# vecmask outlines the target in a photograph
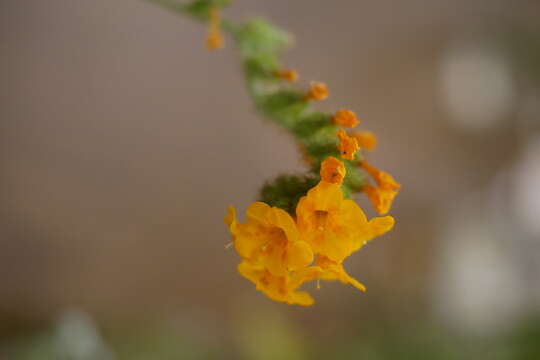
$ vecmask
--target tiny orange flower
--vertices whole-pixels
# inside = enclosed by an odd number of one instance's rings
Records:
[[[362,161],[360,165],[368,174],[370,174],[380,188],[386,190],[398,190],[401,186],[389,173],[385,172],[374,167],[365,161]]]
[[[224,44],[224,41],[222,35],[219,31],[210,31],[208,35],[206,42],[206,45],[209,50],[216,50],[222,48]]]
[[[359,132],[355,132],[350,135],[355,138],[358,142],[359,145],[361,149],[365,149],[366,150],[371,151],[376,147],[377,143],[377,139],[374,133],[367,131],[363,131]]]
[[[388,213],[392,205],[394,199],[398,192],[394,190],[384,189],[379,187],[375,187],[370,185],[365,185],[362,189],[366,194],[378,214],[383,215]]]
[[[357,119],[356,114],[352,111],[344,109],[342,109],[337,111],[335,115],[332,117],[332,121],[335,125],[352,128],[358,125],[360,123]]]
[[[344,164],[339,160],[334,157],[328,157],[322,162],[320,172],[321,179],[329,183],[337,184],[341,184],[346,174],[346,170]]]
[[[298,75],[297,71],[293,69],[282,69],[284,70],[279,70],[274,73],[277,77],[290,82],[295,82],[297,81],[299,76]]]
[[[219,49],[224,46],[224,42],[223,37],[221,33],[220,26],[220,22],[221,22],[219,10],[218,8],[211,8],[209,14],[209,22],[208,33],[206,41],[206,45],[208,49],[213,50]]]
[[[306,100],[323,100],[327,98],[329,92],[327,87],[325,83],[319,82],[312,82],[310,86],[310,90],[308,92],[305,97]]]
[[[338,145],[338,149],[344,159],[354,160],[355,154],[359,149],[358,143],[356,139],[347,135],[347,133],[343,130],[339,130],[337,133],[340,142]]]
[[[348,275],[343,266],[341,262],[336,262],[322,255],[317,258],[316,265],[321,268],[323,272],[320,276],[321,279],[326,280],[338,280],[345,284],[351,284],[359,290],[365,292],[366,290],[365,286],[349,275]]]

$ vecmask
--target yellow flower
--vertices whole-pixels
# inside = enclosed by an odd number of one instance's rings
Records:
[[[335,125],[352,128],[358,125],[360,123],[357,119],[356,115],[353,111],[342,109],[343,110],[338,110],[334,116],[332,117],[332,121]]]
[[[259,264],[268,270],[273,276],[284,276],[290,271],[299,270],[308,266],[313,260],[312,250],[306,242],[300,240],[296,224],[290,215],[283,210],[258,201],[250,205],[246,212],[246,224],[237,223],[234,208],[230,207],[225,220],[233,237],[235,249],[242,258]]]
[[[339,160],[333,157],[328,157],[322,162],[320,172],[321,179],[329,183],[337,184],[341,184],[346,174],[346,170],[344,164]]]
[[[206,43],[207,48],[211,50],[215,50],[224,47],[224,42],[223,37],[221,33],[220,26],[220,22],[221,22],[219,10],[218,8],[211,8],[209,14],[209,22],[208,33]]]
[[[301,198],[296,209],[297,221],[302,239],[308,243],[315,253],[325,256],[336,262],[340,262],[352,253],[360,248],[369,240],[388,231],[393,227],[394,221],[392,217],[374,218],[368,221],[362,209],[352,200],[344,200],[340,185],[321,181],[318,185],[308,191],[307,195]]]
[[[367,195],[370,201],[378,214],[383,215],[388,213],[392,205],[394,199],[398,192],[394,190],[385,189],[380,187],[376,187],[369,185],[365,185],[362,189]]]
[[[371,132],[367,131],[363,131],[359,132],[355,132],[350,135],[355,138],[359,144],[360,148],[365,149],[369,151],[373,150],[376,147],[377,143],[377,139],[375,135]]]
[[[362,291],[366,290],[365,286],[347,274],[343,267],[341,263],[333,261],[325,256],[320,256],[317,258],[316,265],[322,269],[322,274],[320,275],[320,279],[327,280],[338,280],[345,284],[350,284],[357,288],[358,290]]]
[[[397,190],[402,186],[396,182],[394,178],[388,173],[378,169],[372,166],[365,161],[363,161],[360,165],[376,182],[378,186],[382,189],[387,190]]]
[[[310,89],[306,95],[305,98],[307,100],[323,100],[327,98],[329,92],[327,88],[326,84],[325,84],[321,82],[312,82],[310,85]]]
[[[257,289],[265,294],[273,300],[290,304],[296,304],[306,306],[312,305],[314,301],[310,294],[306,292],[297,290],[302,284],[308,281],[314,280],[322,274],[322,269],[316,266],[306,267],[297,271],[289,273],[283,276],[275,276],[263,266],[259,264],[244,260],[238,266],[238,270],[240,274],[255,284]]]
[[[278,77],[284,80],[291,82],[296,82],[298,79],[298,72],[292,69],[284,69],[282,70],[276,71],[275,74]]]
[[[338,146],[338,149],[344,159],[354,160],[355,153],[359,150],[359,146],[356,139],[347,135],[347,133],[343,130],[339,130],[337,133],[340,142]]]

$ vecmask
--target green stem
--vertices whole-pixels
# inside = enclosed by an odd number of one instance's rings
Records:
[[[263,187],[261,194],[261,200],[273,206],[278,206],[293,213],[299,197],[307,192],[319,179],[319,170],[321,162],[328,156],[338,156],[336,145],[336,127],[330,121],[331,115],[311,110],[311,104],[304,100],[305,90],[296,88],[276,76],[275,72],[281,69],[279,56],[284,48],[288,45],[290,37],[284,32],[261,19],[256,19],[240,25],[225,20],[221,21],[222,29],[232,35],[239,48],[248,91],[258,110],[269,119],[288,130],[313,161],[310,173],[305,176],[281,176]],[[145,0],[177,13],[187,15],[200,22],[208,22],[210,10],[215,7],[222,8],[228,4],[228,0],[196,0],[186,4],[171,0]],[[343,160],[347,167],[347,175],[343,184],[344,193],[349,196],[363,185],[365,179],[353,161]]]

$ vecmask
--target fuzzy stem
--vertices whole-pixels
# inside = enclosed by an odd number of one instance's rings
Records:
[[[311,172],[304,176],[282,176],[264,186],[261,192],[262,201],[274,206],[279,206],[293,213],[299,197],[318,181],[321,162],[328,156],[339,156],[336,146],[336,126],[330,122],[331,115],[311,110],[311,103],[305,100],[306,90],[296,88],[275,75],[281,68],[279,58],[282,51],[288,46],[290,37],[283,31],[261,19],[255,19],[243,24],[235,24],[225,20],[221,21],[222,29],[232,35],[239,49],[248,91],[259,112],[270,120],[287,129],[293,136],[304,153],[304,157],[310,161]],[[146,0],[171,11],[189,16],[198,21],[208,22],[210,9],[215,7],[222,8],[228,4],[228,0],[195,0],[189,3],[179,3],[173,0]],[[344,160],[348,172],[343,184],[344,193],[349,196],[364,184],[364,178],[356,165],[357,161]]]

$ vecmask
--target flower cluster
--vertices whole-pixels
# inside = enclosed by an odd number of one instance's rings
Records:
[[[389,231],[395,223],[392,216],[378,217],[368,220],[364,212],[353,200],[345,198],[341,187],[347,173],[345,163],[329,155],[320,165],[320,182],[299,199],[293,217],[283,209],[260,202],[252,203],[246,211],[246,223],[238,223],[235,207],[230,206],[225,220],[233,239],[234,246],[242,261],[238,266],[239,273],[255,284],[257,289],[276,301],[307,306],[315,303],[310,294],[297,289],[306,282],[314,280],[340,281],[365,292],[365,287],[344,270],[343,261],[370,240]],[[355,162],[356,154],[360,149],[373,150],[376,143],[376,137],[370,132],[357,132],[350,135],[341,129],[336,132],[338,140],[337,148],[342,158],[356,163],[376,180],[377,187],[365,184],[364,189],[377,211],[382,214],[387,213],[400,185],[387,173],[377,169],[365,161]],[[329,120],[335,125],[350,128],[357,126],[359,122],[354,111],[340,109]],[[327,86],[322,83],[313,83],[303,99],[310,100],[322,100],[328,96]],[[287,81],[287,76],[281,76]]]
[[[298,291],[299,287],[306,282],[318,279],[323,280],[336,280],[350,284],[363,292],[366,287],[346,273],[341,263],[370,240],[389,231],[393,226],[394,220],[391,216],[379,217],[368,220],[361,208],[352,200],[344,198],[341,186],[346,171],[342,161],[330,156],[322,163],[319,183],[307,192],[298,202],[295,219],[284,210],[259,202],[251,203],[246,212],[246,223],[238,223],[235,208],[231,206],[225,219],[233,238],[234,247],[243,260],[238,266],[239,273],[255,284],[257,288],[273,300],[306,306],[314,303],[313,298],[306,291]]]
[[[368,220],[362,209],[351,199],[354,193],[364,192],[377,212],[382,216],[389,211],[400,186],[391,175],[376,168],[366,161],[367,152],[374,151],[378,139],[369,131],[347,132],[360,123],[353,111],[341,108],[332,114],[312,110],[314,102],[326,99],[329,95],[328,87],[323,82],[311,82],[308,89],[294,86],[299,77],[296,70],[280,66],[280,54],[291,43],[288,34],[262,19],[255,19],[242,24],[236,24],[221,18],[221,10],[229,4],[230,0],[196,0],[183,4],[168,0],[149,0],[173,11],[188,15],[195,19],[208,23],[207,47],[212,50],[223,47],[224,41],[222,31],[228,33],[236,43],[241,59],[248,91],[256,107],[266,118],[287,130],[294,138],[310,171],[305,175],[282,175],[264,185],[259,200],[248,207],[244,224],[238,221],[234,207],[230,207],[225,220],[233,239],[234,246],[241,259],[238,269],[241,275],[253,282],[258,289],[274,300],[292,304],[309,305],[313,303],[312,296],[298,289],[305,283],[314,280],[336,280],[350,284],[363,291],[365,287],[346,273],[342,262],[374,237],[384,234],[393,227],[394,220],[391,216],[378,217]],[[366,174],[372,179],[369,183]]]

